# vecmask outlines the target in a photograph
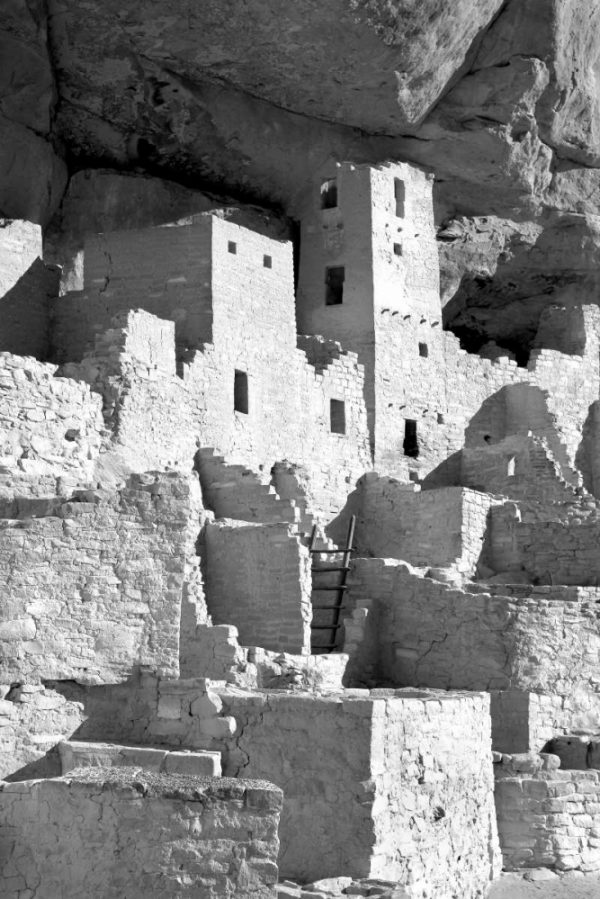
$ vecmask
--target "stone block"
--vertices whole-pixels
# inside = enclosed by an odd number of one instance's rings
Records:
[[[168,752],[164,761],[163,771],[168,774],[178,774],[190,776],[221,776],[221,756],[220,752],[211,752],[207,751],[201,752],[197,751],[195,752]]]

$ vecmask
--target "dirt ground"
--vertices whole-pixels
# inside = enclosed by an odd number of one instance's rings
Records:
[[[504,874],[493,885],[486,899],[600,899],[600,877],[596,876],[576,877],[557,877],[550,880],[534,881],[525,880],[521,874]]]

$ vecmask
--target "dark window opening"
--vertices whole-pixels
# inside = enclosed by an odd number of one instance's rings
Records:
[[[337,305],[343,303],[343,290],[345,275],[345,271],[344,267],[339,266],[337,267],[327,267],[325,273],[326,294],[325,301],[325,305]]]
[[[345,434],[346,432],[345,409],[345,403],[342,401],[331,399],[330,402],[330,429],[332,433]]]
[[[424,358],[428,358],[428,344],[419,342],[418,346],[419,348],[419,355]]]
[[[232,241],[228,241],[228,252],[232,254],[236,254],[237,252],[237,245],[236,243]]]
[[[395,213],[396,217],[399,217],[403,218],[405,214],[405,184],[401,179],[395,178],[394,183]]]
[[[336,179],[327,179],[322,182],[321,187],[321,208],[324,209],[336,208],[338,204],[337,197],[337,184]]]
[[[272,268],[272,257],[269,255],[263,255],[263,267],[270,269]]]
[[[417,422],[414,420],[405,420],[405,429],[403,447],[404,455],[413,458],[418,458],[419,454],[419,449],[417,433]]]
[[[439,424],[443,424],[445,423],[445,419],[443,414],[441,413],[437,413],[437,423]]]
[[[235,370],[234,379],[234,410],[248,415],[248,380],[246,372]]]
[[[393,246],[393,251],[396,256],[402,256],[402,245],[399,243],[394,243]]]

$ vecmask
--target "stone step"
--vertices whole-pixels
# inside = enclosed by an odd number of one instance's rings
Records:
[[[182,774],[192,776],[221,776],[221,753],[213,751],[172,751],[161,748],[122,745],[107,743],[75,741],[61,742],[58,747],[63,776],[74,769],[93,767],[138,767],[146,771],[170,774]]]

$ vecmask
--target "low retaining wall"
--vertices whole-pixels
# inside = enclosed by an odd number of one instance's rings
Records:
[[[0,784],[0,840],[4,848],[0,863],[0,877],[3,899],[27,899],[34,895],[75,899],[90,895],[97,899],[183,899],[201,896],[207,899],[276,899],[278,837],[277,830],[282,801],[281,790],[265,782],[149,774],[125,768],[79,770],[59,779]]]
[[[504,867],[509,870],[533,867],[546,867],[560,871],[576,870],[587,873],[600,871],[600,771],[563,770],[558,768],[542,770],[548,764],[506,755],[495,766],[496,785],[495,794],[499,837]],[[554,756],[546,756],[556,764],[560,761]]]

